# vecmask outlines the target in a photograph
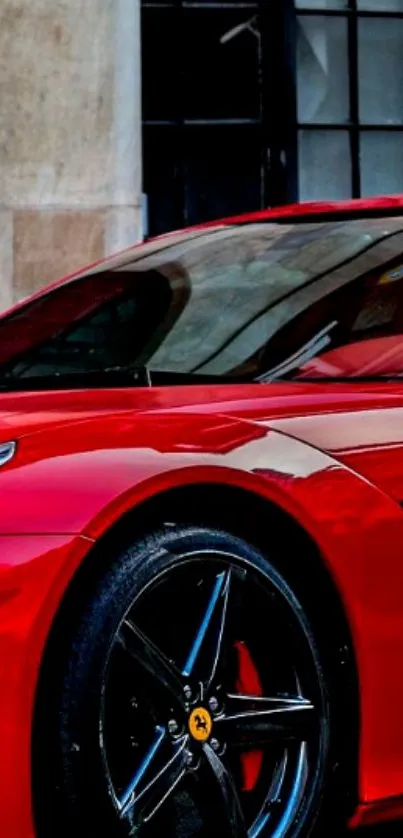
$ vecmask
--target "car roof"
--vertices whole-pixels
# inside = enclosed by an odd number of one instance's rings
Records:
[[[254,223],[260,221],[282,221],[290,218],[294,221],[304,221],[313,216],[319,216],[325,220],[364,218],[374,216],[384,216],[399,215],[403,209],[403,193],[391,196],[382,196],[369,198],[351,199],[340,201],[322,201],[294,203],[283,206],[240,215],[225,219],[221,219],[221,223]]]
[[[207,222],[171,232],[146,240],[146,243],[160,242],[170,244],[177,236],[181,241],[184,234],[188,234],[189,238],[210,229],[233,225],[243,225],[251,223],[266,222],[287,223],[290,219],[294,223],[308,221],[314,217],[323,221],[350,220],[374,217],[386,217],[403,215],[403,194],[396,195],[334,201],[301,202],[239,215]],[[0,315],[0,320],[7,318],[30,303],[46,295],[54,289],[69,282],[92,273],[97,273],[106,270],[112,270],[130,263],[130,254],[137,255],[137,249],[145,243],[140,241],[119,252],[101,259],[47,285],[32,295],[15,304]]]

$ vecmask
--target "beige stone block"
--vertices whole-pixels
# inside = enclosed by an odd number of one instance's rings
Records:
[[[0,311],[2,311],[10,306],[13,301],[13,215],[11,211],[0,211]]]
[[[102,211],[60,212],[30,210],[14,212],[14,299],[20,299],[30,294],[53,280],[79,269],[101,258],[104,253],[104,241],[105,215]]]
[[[0,200],[3,205],[19,208],[41,205],[93,207],[108,204],[115,180],[114,142],[115,59],[116,55],[115,24],[117,0],[0,0]]]
[[[105,238],[104,243],[105,255],[108,256],[118,252],[140,241],[142,236],[142,224],[141,209],[138,207],[120,207],[107,210],[105,221]]]

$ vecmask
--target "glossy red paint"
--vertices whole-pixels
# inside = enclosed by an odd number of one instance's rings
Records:
[[[216,482],[237,486],[280,505],[306,529],[319,546],[345,606],[354,640],[361,686],[360,798],[364,803],[403,793],[403,727],[389,710],[403,686],[403,675],[394,664],[399,658],[403,635],[403,585],[400,546],[403,536],[403,512],[394,500],[330,456],[305,443],[271,428],[284,421],[307,422],[343,408],[343,402],[364,412],[369,406],[381,413],[391,398],[396,403],[398,396],[361,387],[338,393],[324,385],[294,385],[195,387],[82,394],[28,395],[21,415],[13,412],[13,397],[7,397],[1,433],[20,437],[16,458],[2,470],[0,488],[2,541],[9,546],[9,557],[3,550],[1,591],[5,591],[0,609],[0,642],[13,650],[17,673],[27,673],[8,682],[10,657],[0,656],[1,682],[7,685],[7,740],[7,775],[3,780],[0,804],[6,822],[14,825],[11,834],[29,838],[29,701],[34,694],[37,669],[48,629],[61,596],[87,548],[123,514],[144,499],[178,485]],[[53,557],[48,545],[54,543],[58,549]],[[47,401],[46,419],[41,418]]]
[[[279,220],[288,218],[297,219],[301,217],[333,214],[349,216],[354,213],[375,213],[379,211],[379,214],[403,208],[403,195],[395,195],[393,196],[377,196],[373,198],[354,199],[341,201],[328,201],[302,202],[275,208],[262,210],[256,212],[225,219],[221,219],[220,223],[232,223],[255,222],[265,220]],[[215,223],[211,221],[210,226]],[[204,227],[209,225],[200,225]]]
[[[9,535],[0,538],[1,559],[0,564],[0,734],[2,761],[0,802],[1,822],[1,835],[5,838],[34,836],[31,805],[30,745],[35,686],[43,648],[51,622],[67,580],[66,565],[77,566],[89,547],[89,541],[68,535],[50,536],[46,535],[28,536]]]
[[[403,646],[403,510],[403,385],[300,383],[279,384],[219,385],[148,389],[6,394],[0,395],[0,441],[18,440],[16,457],[0,470],[0,735],[2,758],[0,765],[0,821],[2,838],[33,838],[30,763],[30,742],[36,682],[45,643],[59,604],[73,575],[94,544],[123,514],[149,498],[178,486],[211,483],[235,486],[277,505],[298,522],[317,544],[343,604],[351,632],[358,669],[360,692],[359,798],[354,825],[403,814],[403,724],[396,696],[403,693],[403,672],[399,664]]]

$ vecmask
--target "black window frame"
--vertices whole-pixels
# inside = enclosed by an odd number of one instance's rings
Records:
[[[393,132],[403,133],[403,124],[390,124],[373,122],[369,123],[360,121],[359,80],[359,20],[364,19],[393,19],[403,20],[403,11],[391,10],[366,10],[358,8],[357,0],[348,0],[348,5],[343,9],[293,7],[296,17],[332,17],[345,19],[347,23],[348,68],[349,80],[349,121],[342,123],[329,123],[297,122],[297,131],[308,130],[348,131],[350,143],[351,177],[352,198],[358,198],[362,197],[361,182],[360,149],[360,138],[363,133],[372,131]]]
[[[152,167],[150,161],[160,138],[163,145],[166,137],[174,150],[175,158],[174,173],[170,185],[167,214],[171,220],[164,229],[157,229],[151,224],[149,235],[188,226],[192,222],[186,213],[187,190],[188,186],[184,162],[189,138],[213,126],[231,135],[231,129],[250,131],[251,145],[261,155],[255,166],[260,172],[259,201],[253,209],[257,210],[297,202],[300,198],[298,160],[301,132],[347,132],[349,137],[350,165],[350,198],[362,197],[361,140],[363,135],[370,132],[403,133],[403,124],[360,121],[359,70],[359,21],[365,19],[403,21],[403,11],[379,9],[364,10],[358,7],[358,0],[347,0],[345,8],[320,8],[306,1],[306,7],[298,6],[296,0],[198,0],[141,0],[142,12],[158,14],[159,10],[172,12],[173,25],[181,26],[181,12],[193,9],[241,11],[256,17],[260,38],[260,67],[258,83],[260,87],[260,118],[185,119],[180,83],[175,89],[174,115],[169,119],[143,119],[144,179],[144,193],[149,194],[147,171]],[[298,120],[297,26],[299,18],[307,17],[334,18],[345,20],[347,28],[348,100],[348,119],[341,122],[308,122]],[[252,131],[256,132],[256,142],[252,136]],[[229,214],[239,214],[237,208]],[[200,217],[200,222],[211,219]]]

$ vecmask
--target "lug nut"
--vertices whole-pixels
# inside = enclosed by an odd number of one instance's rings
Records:
[[[175,735],[178,731],[179,726],[178,725],[177,721],[173,719],[170,719],[168,723],[168,730],[171,735]]]
[[[219,741],[215,738],[212,738],[210,741],[210,745],[211,747],[215,752],[219,750],[220,746],[220,745]]]
[[[187,684],[184,688],[184,694],[187,701],[191,700],[192,696],[192,690],[190,686],[188,685]]]
[[[192,766],[194,760],[193,755],[190,751],[186,751],[185,756],[185,762],[188,767]]]
[[[209,700],[208,705],[209,705],[209,709],[213,712],[215,712],[218,710],[219,704],[218,700],[216,697],[212,696]]]

